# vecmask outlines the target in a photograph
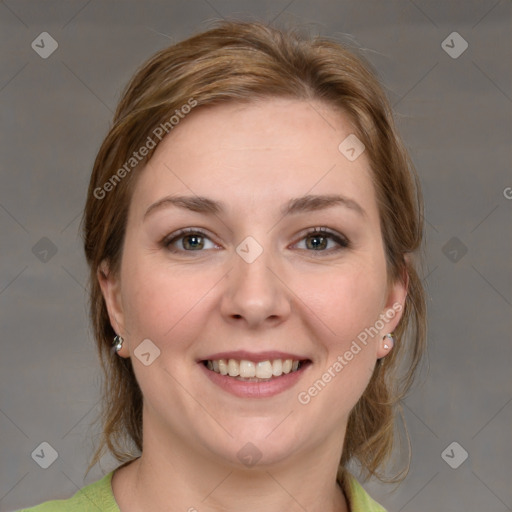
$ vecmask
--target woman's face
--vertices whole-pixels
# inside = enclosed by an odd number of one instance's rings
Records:
[[[323,104],[276,98],[250,104],[230,104],[194,110],[162,142],[138,178],[131,201],[119,276],[100,277],[113,328],[126,339],[119,356],[130,357],[144,397],[144,439],[158,437],[162,451],[178,445],[215,460],[231,464],[297,463],[311,451],[340,454],[348,415],[368,384],[377,359],[389,353],[383,348],[382,335],[394,331],[406,293],[399,283],[388,287],[385,257],[375,193],[365,152],[353,161],[353,151],[340,144],[353,131],[347,118]]]

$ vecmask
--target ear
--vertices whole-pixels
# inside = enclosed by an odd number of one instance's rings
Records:
[[[407,271],[409,261],[407,255],[404,256],[405,263],[400,277],[389,284],[385,307],[382,312],[386,321],[385,326],[381,334],[381,339],[385,335],[394,331],[399,323],[403,315],[409,283],[409,275]],[[382,358],[388,354],[389,350],[384,349],[384,344],[378,340],[377,354],[377,358]]]
[[[110,271],[107,261],[102,261],[97,270],[97,278],[106,304],[111,326],[118,335],[124,337],[126,333],[125,328],[125,318],[122,304],[120,282],[119,277]],[[118,354],[124,357],[128,355],[123,353],[127,350],[124,344]]]

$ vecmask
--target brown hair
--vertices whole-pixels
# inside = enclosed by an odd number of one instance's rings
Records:
[[[415,261],[422,242],[423,224],[421,191],[415,171],[396,130],[390,106],[371,66],[355,49],[323,37],[302,36],[295,31],[283,31],[258,23],[226,21],[216,27],[158,52],[141,67],[128,85],[114,115],[113,124],[102,144],[94,163],[83,220],[84,248],[90,271],[90,313],[105,379],[103,391],[102,437],[88,469],[99,461],[107,447],[118,461],[126,463],[136,456],[122,445],[127,442],[142,452],[142,396],[129,358],[120,358],[110,349],[115,333],[111,326],[97,276],[98,267],[104,259],[113,273],[119,271],[129,204],[137,172],[150,158],[159,140],[157,126],[167,132],[174,128],[178,114],[187,112],[183,105],[199,107],[227,102],[248,102],[261,98],[281,96],[309,101],[318,100],[348,116],[359,139],[364,143],[377,195],[389,280],[403,279],[408,274],[408,292],[402,317],[395,331],[395,349],[377,364],[368,386],[349,416],[339,475],[340,480],[350,460],[358,461],[365,477],[372,475],[386,480],[380,469],[389,458],[394,444],[396,411],[400,409],[400,401],[408,390],[425,348],[425,294]],[[130,160],[143,145],[149,149],[140,161]],[[387,481],[398,481],[406,475],[404,470],[398,477]]]

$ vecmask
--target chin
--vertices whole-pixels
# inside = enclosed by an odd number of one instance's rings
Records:
[[[267,418],[259,425],[250,425],[246,423],[233,428],[233,437],[226,436],[225,450],[219,453],[218,438],[211,441],[212,451],[218,453],[220,457],[226,458],[229,464],[234,465],[239,469],[243,467],[249,468],[266,467],[285,462],[296,453],[301,444],[294,433],[290,429],[290,425],[277,426],[282,418],[277,421],[273,418]]]

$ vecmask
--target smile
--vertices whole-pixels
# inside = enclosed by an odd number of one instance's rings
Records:
[[[202,362],[208,369],[218,374],[231,377],[237,380],[253,382],[268,381],[274,378],[297,371],[305,361],[289,359],[279,359],[260,361],[256,362],[244,359],[240,360],[232,359],[219,359],[217,360],[209,360]]]
[[[242,398],[257,399],[268,398],[278,395],[294,387],[313,363],[310,359],[288,358],[290,357],[279,358],[279,354],[269,354],[268,355],[260,354],[253,357],[259,361],[251,360],[250,354],[240,354],[239,359],[234,357],[223,357],[219,354],[208,359],[197,361],[206,378],[217,387],[230,394]]]

